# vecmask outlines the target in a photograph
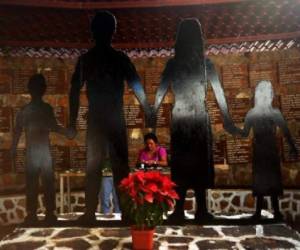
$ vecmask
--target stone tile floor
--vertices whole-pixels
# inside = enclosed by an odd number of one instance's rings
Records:
[[[300,234],[296,231],[292,229],[284,223],[273,223],[271,219],[272,215],[266,211],[263,215],[265,219],[261,223],[256,225],[246,220],[234,220],[237,219],[248,218],[250,214],[243,214],[231,216],[225,215],[215,215],[216,220],[212,224],[202,225],[169,226],[171,225],[160,226],[156,228],[154,249],[163,250],[168,249],[172,250],[191,249],[260,249],[300,249]],[[121,215],[116,215],[106,218],[100,215],[97,216],[98,224],[91,227],[79,227],[76,223],[72,223],[78,216],[78,214],[66,214],[59,217],[59,223],[53,227],[43,227],[42,223],[36,227],[27,227],[18,226],[0,227],[0,250],[5,249],[9,250],[44,249],[99,249],[108,250],[131,249],[131,239],[130,228],[116,226]],[[111,222],[104,220],[112,220]]]
[[[222,226],[218,225],[210,226],[198,226],[194,225],[180,226],[160,226],[156,228],[154,249],[164,250],[167,249],[175,250],[190,249],[285,249],[300,249],[300,234],[290,228],[284,224],[270,224],[266,225],[258,225]],[[51,227],[49,228],[17,228],[10,234],[3,238],[0,242],[0,249],[14,250],[37,249],[101,249],[105,250],[114,249],[131,249],[131,237],[129,227],[117,228],[82,228],[78,227],[68,228],[60,227],[62,228]]]

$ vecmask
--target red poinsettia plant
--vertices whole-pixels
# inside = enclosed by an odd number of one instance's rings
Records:
[[[130,174],[128,177],[123,179],[119,187],[121,192],[121,201],[123,210],[133,222],[138,229],[153,228],[157,225],[162,224],[164,215],[167,216],[167,212],[173,208],[175,204],[175,200],[179,198],[174,189],[176,184],[170,180],[169,176],[164,175],[157,171],[150,171],[146,172],[142,171],[138,171]]]

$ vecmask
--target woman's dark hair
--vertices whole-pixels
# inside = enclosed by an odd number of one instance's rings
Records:
[[[153,133],[146,133],[148,134],[144,135],[144,143],[145,141],[145,144],[148,139],[152,139],[155,143],[159,143],[158,142],[157,136]]]
[[[199,55],[205,54],[204,53],[204,42],[202,30],[201,25],[198,19],[194,18],[187,18],[182,20],[179,24],[176,37],[175,48],[175,56],[177,57],[181,57],[190,56],[191,52],[195,52]]]
[[[175,48],[175,53],[172,70],[174,72],[163,73],[166,74],[170,74],[174,80],[176,79],[182,82],[186,82],[186,75],[193,75],[197,76],[200,82],[206,82],[206,74],[202,74],[205,72],[205,63],[204,42],[203,35],[200,23],[198,19],[194,18],[186,18],[181,21],[178,26],[176,37]]]

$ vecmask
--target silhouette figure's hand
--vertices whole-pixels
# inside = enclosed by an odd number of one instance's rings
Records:
[[[75,128],[73,127],[69,127],[67,130],[67,131],[66,135],[68,139],[74,139],[77,134],[77,132]]]
[[[236,136],[244,136],[245,132],[244,134],[244,130],[238,127],[233,128],[235,129],[234,134]]]
[[[233,135],[240,135],[242,134],[242,130],[233,125],[231,122],[225,122],[224,125],[225,130],[229,133]]]

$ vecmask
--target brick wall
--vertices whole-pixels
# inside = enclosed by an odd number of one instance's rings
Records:
[[[29,78],[33,73],[40,72],[46,76],[48,83],[48,90],[44,99],[54,107],[57,118],[63,126],[67,126],[68,114],[68,94],[70,79],[76,60],[72,59],[18,57],[2,56],[0,61],[0,192],[9,189],[14,192],[24,189],[24,150],[25,140],[23,135],[20,142],[16,159],[11,159],[9,149],[11,144],[15,115],[18,109],[30,101],[25,87]],[[289,50],[260,53],[254,53],[219,55],[210,56],[216,67],[223,84],[230,111],[237,125],[243,127],[243,119],[247,111],[252,105],[252,99],[256,82],[262,79],[268,79],[272,81],[276,97],[273,105],[279,108],[287,120],[289,128],[299,148],[300,138],[300,84],[298,75],[300,71],[300,55],[299,48]],[[215,100],[213,93],[209,87],[207,98],[207,104],[212,122],[212,127],[215,144],[214,150],[215,166],[215,182],[217,187],[250,187],[252,175],[251,158],[251,138],[246,140],[235,138],[225,132]],[[51,141],[53,152],[54,164],[57,171],[73,168],[81,169],[86,167],[85,150],[85,125],[87,101],[83,89],[82,94],[77,137],[71,141],[59,135],[51,134]],[[156,58],[137,58],[133,59],[145,89],[149,101],[153,103],[160,75],[168,58],[154,57]],[[284,186],[288,188],[300,188],[300,161],[290,159],[286,154],[288,150],[279,132],[278,141],[282,163],[282,174]],[[138,150],[143,146],[143,135],[147,130],[142,123],[137,122],[134,118],[128,126],[129,160],[131,165],[135,164]],[[160,114],[161,120],[161,125],[157,130],[158,137],[161,144],[169,148],[170,134],[169,130],[171,109],[174,99],[170,91],[164,99],[164,104]],[[131,116],[139,119],[141,111],[136,98],[127,87],[124,96],[124,101],[127,117]],[[79,188],[83,188],[83,181],[78,181],[72,185]]]

